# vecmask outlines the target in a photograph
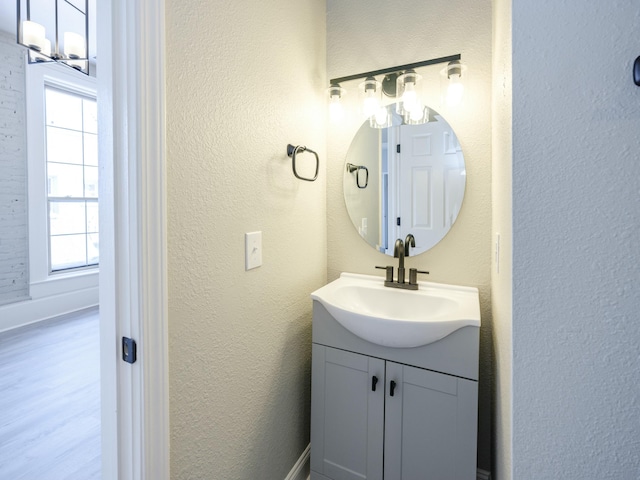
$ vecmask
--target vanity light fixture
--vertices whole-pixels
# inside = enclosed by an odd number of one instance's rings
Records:
[[[28,48],[28,63],[56,62],[67,65],[85,74],[89,75],[88,45],[89,29],[88,0],[50,0],[34,2],[37,9],[32,9],[31,0],[17,0],[17,43]]]
[[[347,92],[339,84],[359,79],[365,79],[359,85],[361,108],[365,117],[369,118],[371,128],[384,128],[390,125],[391,119],[391,114],[382,102],[382,92],[388,97],[396,97],[398,100],[396,104],[397,111],[403,118],[404,123],[411,124],[417,124],[426,123],[429,118],[429,111],[424,103],[422,92],[422,76],[415,71],[419,68],[444,63],[448,63],[447,71],[451,70],[449,77],[459,87],[454,87],[454,91],[460,92],[460,78],[464,67],[460,64],[461,54],[438,58],[332,79],[328,90],[330,101],[329,107],[331,120],[336,121],[342,117],[342,106],[339,99]],[[382,81],[376,80],[376,76],[382,76]]]

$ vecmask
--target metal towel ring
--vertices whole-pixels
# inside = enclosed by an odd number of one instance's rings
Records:
[[[356,165],[347,162],[346,167],[348,172],[351,173],[355,172],[356,184],[359,189],[363,189],[367,187],[368,183],[369,175],[368,168],[364,166]],[[365,173],[364,185],[360,183],[360,172],[362,169]]]
[[[319,170],[319,158],[317,153],[311,150],[304,146],[294,146],[288,143],[287,148],[287,155],[292,158],[292,167],[293,173],[295,177],[301,180],[308,181],[315,181],[317,178]],[[301,153],[305,151],[311,153],[315,156],[316,162],[316,166],[315,173],[313,178],[308,178],[300,176],[297,172],[296,165],[296,154]]]

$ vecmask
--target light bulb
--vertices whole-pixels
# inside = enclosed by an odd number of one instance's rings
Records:
[[[364,98],[363,103],[363,112],[365,117],[369,117],[375,114],[379,108],[379,100],[375,95],[374,91],[373,94]]]
[[[381,84],[372,77],[367,77],[364,82],[359,84],[359,95],[362,107],[362,112],[365,117],[369,118],[374,115],[381,104]]]
[[[396,96],[399,100],[396,105],[396,112],[403,117],[409,115],[409,113],[421,103],[422,91],[422,76],[412,70],[408,70],[403,74],[397,77],[396,84]]]
[[[377,126],[385,126],[387,122],[388,115],[388,111],[386,107],[380,107],[375,113],[375,119]]]
[[[460,80],[460,75],[451,75],[449,79],[449,85],[447,91],[446,101],[448,106],[456,106],[460,104],[464,93],[464,86]]]
[[[339,122],[343,118],[344,114],[344,110],[340,101],[340,95],[333,95],[330,100],[329,109],[329,115],[332,122]]]
[[[29,52],[29,56],[30,62],[34,61],[40,63],[49,61],[51,57],[51,41],[45,38],[44,45],[42,49],[39,53]]]
[[[414,109],[416,105],[417,101],[417,94],[415,90],[415,82],[405,82],[405,90],[402,96],[403,107],[406,111],[410,111]]]
[[[22,24],[22,44],[39,52],[45,48],[45,27],[35,22],[29,21],[24,21]]]
[[[418,106],[418,107],[411,110],[410,109],[409,117],[413,122],[417,122],[421,120],[424,116],[424,108],[420,106]]]
[[[72,32],[64,32],[64,52],[67,58],[73,59],[86,58],[85,49],[85,42],[84,38],[80,35],[76,33]]]
[[[45,55],[50,57],[51,55],[51,41],[47,39],[45,39],[44,42],[44,46],[42,49],[41,53]]]
[[[331,121],[335,123],[339,122],[343,118],[344,114],[343,107],[340,100],[342,96],[346,93],[345,89],[341,88],[339,84],[331,84],[327,91],[330,99],[329,108],[329,116]]]
[[[462,81],[462,76],[466,70],[466,66],[462,64],[459,60],[455,60],[448,63],[447,67],[441,71],[441,92],[442,103],[450,107],[454,107],[460,104],[462,100],[464,92],[464,85]]]

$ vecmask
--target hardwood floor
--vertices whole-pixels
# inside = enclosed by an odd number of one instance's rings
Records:
[[[101,479],[100,444],[99,315],[97,308],[38,323],[0,334],[0,479],[25,480],[96,480]]]

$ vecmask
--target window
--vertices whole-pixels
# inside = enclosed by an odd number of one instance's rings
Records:
[[[99,278],[98,231],[98,141],[96,111],[96,79],[52,62],[26,68],[26,76],[28,184],[29,266],[30,295],[32,299],[50,298],[64,302],[97,296]]]
[[[96,100],[47,85],[45,92],[46,157],[49,255],[49,271],[54,272],[99,265],[98,213],[98,165]]]

